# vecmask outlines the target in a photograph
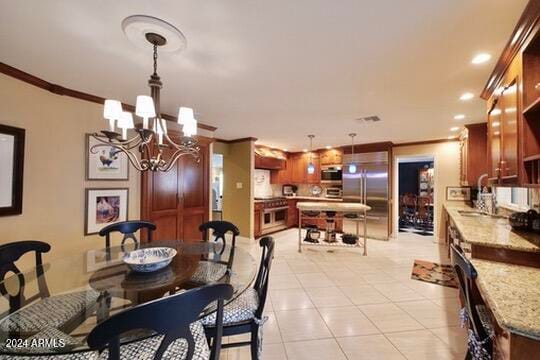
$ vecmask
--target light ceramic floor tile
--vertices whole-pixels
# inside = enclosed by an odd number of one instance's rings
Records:
[[[285,260],[280,260],[282,261],[274,261],[272,265],[271,271],[273,275],[277,275],[292,274],[292,270],[290,268],[288,264]]]
[[[365,335],[378,334],[380,332],[374,325],[357,307],[351,306],[347,307],[325,308],[319,309],[319,312],[327,325],[335,337],[345,337]]]
[[[319,272],[321,273],[307,273],[297,274],[296,276],[303,288],[327,287],[335,286],[333,282],[325,273]]]
[[[325,271],[325,273],[332,282],[337,286],[352,286],[365,285],[367,284],[359,275],[349,270],[342,272],[337,272]]]
[[[317,308],[332,307],[349,306],[354,305],[347,296],[336,287],[329,287],[325,288],[311,288],[305,289],[312,302]]]
[[[439,285],[421,281],[412,279],[409,279],[402,281],[402,283],[416,292],[429,299],[449,298],[458,297],[458,290],[454,288],[447,287]]]
[[[416,320],[422,324],[425,328],[436,328],[441,327],[454,326],[459,324],[459,316],[458,312],[452,311],[448,311],[445,309],[428,300],[421,301],[415,301],[395,303],[395,304],[404,310]]]
[[[263,335],[263,343],[270,344],[281,343],[282,341],[281,335],[277,321],[274,313],[269,313],[265,315],[269,317],[262,327],[264,327]]]
[[[337,338],[338,342],[348,359],[353,360],[372,360],[376,359],[387,360],[404,360],[405,358],[384,335],[371,335],[369,336],[364,336],[341,338]]]
[[[385,333],[421,329],[424,327],[404,311],[392,303],[387,304],[365,305],[359,306],[359,309],[374,323],[381,332]]]
[[[274,290],[270,291],[270,298],[271,298],[274,311],[313,308],[314,305],[307,294],[304,289],[286,289],[282,290]]]
[[[293,273],[297,274],[310,273],[317,273],[322,272],[321,268],[315,263],[311,261],[307,261],[303,260],[294,261],[288,260],[289,267],[292,269]]]
[[[373,286],[369,285],[362,285],[358,286],[347,286],[339,287],[342,292],[356,305],[376,304],[387,303],[391,301],[376,290]]]
[[[294,274],[284,274],[282,275],[271,275],[269,281],[269,288],[273,290],[292,289],[298,289],[302,287],[300,283]]]
[[[281,311],[276,311],[276,316],[283,341],[285,342],[329,338],[333,337],[332,334],[316,309],[303,309],[299,310]]]
[[[448,346],[440,339],[431,332],[427,330],[419,330],[415,331],[411,331],[389,334],[386,335],[387,337],[401,353],[405,355],[407,359],[424,360],[440,359],[443,360],[457,359],[457,354],[454,354]]]
[[[432,329],[429,330],[436,335],[440,339],[456,354],[461,355],[460,358],[464,358],[468,348],[467,341],[468,336],[467,334],[467,330],[458,326],[451,327],[447,327]]]
[[[374,284],[373,287],[382,294],[389,299],[394,302],[414,300],[423,300],[424,297],[402,284],[400,283],[389,283],[387,284]]]
[[[378,284],[391,283],[395,282],[395,279],[391,276],[383,272],[377,272],[379,273],[361,275],[363,280],[369,284]]]
[[[346,360],[346,358],[335,339],[325,339],[321,340],[316,340],[285,343],[286,352],[289,360]]]

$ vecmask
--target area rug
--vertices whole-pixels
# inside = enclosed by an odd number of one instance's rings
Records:
[[[413,266],[411,278],[417,280],[437,284],[443,286],[451,287],[456,288],[458,287],[457,279],[452,265],[434,263],[429,261],[419,260],[415,260]]]

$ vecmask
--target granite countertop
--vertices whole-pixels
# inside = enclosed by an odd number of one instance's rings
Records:
[[[286,196],[286,199],[295,200],[309,200],[322,201],[337,202],[341,202],[344,200],[341,198],[327,198],[323,196]]]
[[[499,325],[513,333],[540,341],[540,268],[535,268],[477,259],[470,259],[478,274],[476,282],[486,303],[492,311]]]
[[[363,204],[358,203],[336,202],[324,202],[301,202],[297,203],[297,208],[301,210],[322,211],[350,212],[358,212],[366,210],[367,211],[371,210],[371,207]]]
[[[512,230],[506,218],[494,218],[487,216],[482,216],[474,217],[464,216],[459,213],[460,210],[470,211],[474,211],[474,209],[461,202],[454,203],[448,202],[443,205],[455,224],[464,241],[471,244],[499,248],[503,248],[520,251],[531,252],[540,252],[540,235],[535,233],[516,232]]]

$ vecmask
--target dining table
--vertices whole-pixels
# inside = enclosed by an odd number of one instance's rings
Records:
[[[248,251],[238,247],[234,249],[234,260],[231,267],[227,269],[228,259],[231,253],[230,245],[219,242],[171,240],[160,240],[147,243],[132,243],[122,246],[80,252],[47,262],[46,253],[42,265],[6,277],[0,284],[0,359],[5,355],[37,355],[68,354],[89,351],[86,338],[95,326],[119,312],[157,299],[215,283],[227,283],[233,286],[233,296],[224,303],[230,303],[251,286],[256,276],[257,268],[256,260]],[[154,272],[145,273],[133,271],[123,261],[125,255],[131,251],[149,247],[169,247],[176,250],[176,254],[169,265]],[[121,344],[144,339],[156,335],[148,330],[139,330],[122,335]],[[200,314],[201,318],[217,310],[215,301]]]

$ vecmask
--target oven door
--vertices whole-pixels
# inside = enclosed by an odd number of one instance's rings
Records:
[[[261,217],[261,230],[263,234],[287,228],[288,205],[283,207],[266,209],[262,212]]]

